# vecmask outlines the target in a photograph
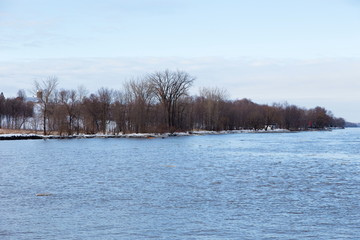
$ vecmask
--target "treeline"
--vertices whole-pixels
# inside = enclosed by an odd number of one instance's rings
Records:
[[[202,88],[197,96],[190,96],[188,92],[194,81],[194,77],[183,71],[166,71],[149,74],[142,78],[131,80],[125,83],[122,90],[117,90],[102,88],[95,93],[88,94],[84,87],[76,90],[58,89],[58,82],[55,76],[34,84],[37,98],[32,102],[27,101],[23,91],[19,92],[18,97],[7,99],[1,94],[0,101],[0,122],[3,127],[16,129],[25,128],[29,129],[42,130],[45,135],[51,132],[63,135],[104,133],[126,133],[167,132],[201,130],[211,130],[268,129],[279,128],[293,130],[305,130],[311,128],[344,127],[346,121],[341,118],[336,118],[328,111],[321,107],[306,109],[287,104],[259,105],[248,99],[234,100],[228,100],[226,91],[216,88]]]
[[[26,97],[24,91],[18,91],[18,97],[14,98],[6,98],[2,92],[0,94],[0,128],[4,127],[11,129],[17,129],[26,128],[26,124],[29,119],[33,117],[34,113],[33,108],[35,103],[26,101]]]

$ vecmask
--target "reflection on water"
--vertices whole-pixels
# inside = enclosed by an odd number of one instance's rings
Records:
[[[97,139],[0,141],[0,239],[357,239],[360,235],[360,164],[360,129],[347,129],[328,132],[317,132],[219,135],[168,138],[164,139]]]

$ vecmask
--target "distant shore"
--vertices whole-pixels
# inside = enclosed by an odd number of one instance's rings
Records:
[[[116,134],[85,134],[63,135],[51,135],[53,134],[45,135],[33,133],[29,131],[14,131],[13,133],[9,130],[4,131],[0,131],[0,140],[21,140],[44,139],[76,139],[99,138],[143,138],[147,139],[158,138],[162,138],[182,136],[210,135],[230,134],[249,133],[287,133],[292,131],[284,129],[277,129],[273,130],[238,130],[216,131],[208,131],[204,130],[194,131],[181,132],[167,133],[136,133],[122,134],[124,133]]]

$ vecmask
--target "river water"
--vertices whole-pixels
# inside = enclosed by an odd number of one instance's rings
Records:
[[[346,129],[327,132],[272,133],[261,133],[174,137],[162,139],[88,139],[0,141],[0,239],[191,239],[360,239],[360,129]],[[35,196],[40,193],[47,196]]]

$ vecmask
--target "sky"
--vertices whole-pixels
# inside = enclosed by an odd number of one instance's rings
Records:
[[[215,87],[226,89],[231,99],[247,98],[259,104],[288,103],[307,108],[321,106],[329,110],[337,117],[342,117],[351,122],[360,122],[360,1],[355,0],[180,0],[25,0],[0,0],[0,89],[7,97],[16,96],[18,89],[25,89],[30,96],[35,80],[40,81],[50,76],[57,76],[60,88],[75,89],[79,86],[85,86],[89,92],[95,92],[102,87],[121,89],[125,81],[165,69],[186,71],[197,78],[190,92],[195,95],[203,87]]]

